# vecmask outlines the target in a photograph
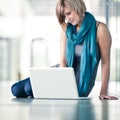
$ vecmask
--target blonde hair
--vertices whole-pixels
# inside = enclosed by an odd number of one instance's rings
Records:
[[[86,8],[85,4],[83,0],[57,0],[56,5],[56,15],[60,24],[64,24],[65,22],[65,17],[63,11],[64,7],[66,7],[71,10],[76,12],[80,17],[84,17],[83,16],[86,10]]]

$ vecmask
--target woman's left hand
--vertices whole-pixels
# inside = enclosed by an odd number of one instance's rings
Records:
[[[104,95],[100,95],[99,98],[101,100],[117,100],[120,99],[114,96]]]

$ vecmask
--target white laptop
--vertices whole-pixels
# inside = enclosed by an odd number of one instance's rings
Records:
[[[33,94],[34,98],[53,99],[90,99],[87,97],[79,97],[76,82],[73,68],[69,67],[48,67],[50,68],[46,67],[48,68],[31,68],[29,69],[31,85],[32,86]]]

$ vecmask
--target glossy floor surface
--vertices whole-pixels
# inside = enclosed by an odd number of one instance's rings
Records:
[[[0,120],[44,120],[120,120],[120,100],[104,100],[102,101],[97,98],[99,97],[95,95],[95,96],[91,94],[92,99],[88,100],[56,100],[40,99],[36,99],[26,98],[28,99],[23,98],[19,99],[12,96],[10,90],[11,85],[12,83],[5,82],[1,83],[0,81]]]

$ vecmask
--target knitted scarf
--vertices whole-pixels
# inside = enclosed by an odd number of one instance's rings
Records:
[[[92,76],[93,78],[95,66],[97,62],[96,51],[96,21],[94,17],[90,13],[86,12],[85,11],[85,16],[82,23],[80,28],[78,32],[76,30],[76,26],[71,25],[73,24],[68,23],[66,33],[67,40],[66,45],[66,57],[68,65],[68,67],[72,67],[73,63],[75,49],[75,45],[84,43],[83,44],[83,47],[81,55],[80,72],[80,77],[79,81],[78,90],[79,96],[88,96],[88,95],[91,90],[93,86],[94,82],[93,80],[91,81]]]

